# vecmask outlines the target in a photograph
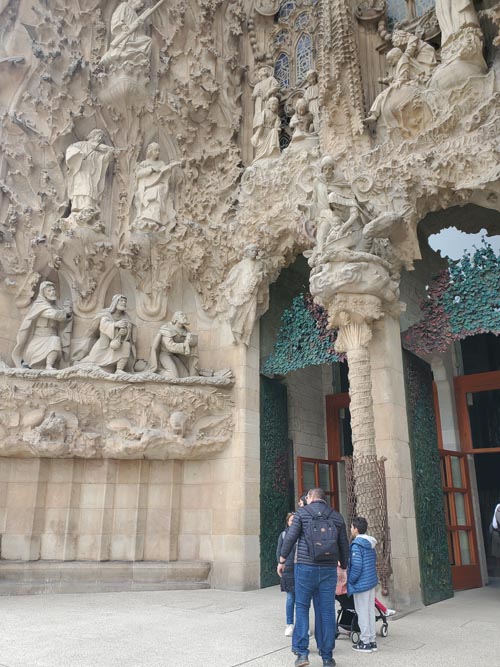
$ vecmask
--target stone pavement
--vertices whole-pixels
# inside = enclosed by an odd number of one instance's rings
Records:
[[[141,592],[0,597],[0,667],[241,667],[291,667],[293,663],[289,639],[284,637],[284,617],[285,595],[275,588],[243,593],[212,590]],[[500,666],[500,587],[490,587],[458,593],[453,599],[428,607],[396,620],[390,618],[388,639],[379,638],[379,652],[360,656],[353,652],[349,639],[338,639],[335,657],[340,667],[365,665],[391,667]],[[322,667],[312,639],[311,667]]]

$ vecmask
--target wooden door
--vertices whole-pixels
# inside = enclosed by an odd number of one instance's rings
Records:
[[[482,585],[472,504],[471,497],[467,455],[461,452],[446,450],[441,450],[441,468],[449,551],[452,575],[453,590],[461,590],[479,587]]]

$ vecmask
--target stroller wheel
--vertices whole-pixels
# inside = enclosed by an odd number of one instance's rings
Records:
[[[350,637],[353,644],[358,644],[360,640],[360,633],[356,631],[352,631]]]
[[[388,625],[389,624],[385,623],[381,626],[380,633],[382,637],[387,637],[388,635]]]

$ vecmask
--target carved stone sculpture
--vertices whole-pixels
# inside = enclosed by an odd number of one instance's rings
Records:
[[[28,367],[39,368],[44,366],[49,370],[54,369],[61,359],[68,354],[72,324],[72,312],[69,303],[62,308],[57,306],[56,299],[56,289],[52,282],[46,281],[41,283],[38,296],[30,308],[21,325],[17,338],[17,344],[13,351],[12,356],[14,363],[17,367]]]
[[[135,357],[135,326],[126,312],[127,304],[127,298],[121,294],[115,294],[112,299],[110,306],[95,317],[89,329],[85,343],[85,348],[90,350],[89,354],[81,359],[81,364],[93,364],[111,372],[132,370]],[[83,355],[77,353],[76,360]]]
[[[279,101],[275,96],[267,100],[265,109],[259,115],[259,122],[256,127],[256,131],[252,137],[251,142],[255,149],[255,155],[253,163],[264,160],[279,158],[280,154],[279,133],[281,122],[278,112],[279,108]]]
[[[230,325],[235,343],[248,345],[255,322],[267,309],[269,297],[268,285],[265,280],[265,271],[262,261],[258,259],[258,246],[250,243],[245,249],[243,258],[232,268],[222,286],[222,301],[227,312]]]
[[[397,29],[393,34],[393,42],[395,46],[387,55],[387,61],[390,68],[389,76],[379,81],[389,86],[377,96],[364,123],[369,123],[378,121],[377,132],[379,138],[384,139],[395,131],[405,138],[410,138],[416,135],[427,124],[432,120],[432,113],[425,86],[437,64],[435,53],[432,47],[409,33]]]
[[[320,117],[319,90],[318,75],[316,70],[308,70],[306,77],[306,87],[304,97],[308,105],[309,111],[313,117],[313,128],[315,132],[319,132]]]
[[[468,0],[437,0],[436,5],[436,14],[442,35],[441,63],[432,77],[431,87],[442,89],[451,89],[463,82],[467,81],[470,77],[484,75],[487,69],[483,54],[484,41],[477,14],[472,1]]]
[[[68,195],[71,200],[71,212],[80,212],[86,209],[99,210],[99,203],[104,190],[106,171],[115,150],[104,143],[105,135],[102,130],[96,129],[90,132],[86,140],[77,142],[69,146],[66,152],[66,162],[68,169]]]
[[[279,90],[279,83],[274,77],[272,68],[268,66],[263,66],[258,71],[259,82],[255,85],[252,95],[253,100],[254,98],[254,108],[253,127],[254,131],[262,125],[262,118],[261,117],[267,105],[266,104],[269,99],[276,96]]]
[[[168,228],[175,224],[175,213],[170,186],[170,180],[173,168],[181,165],[179,161],[166,164],[160,157],[160,145],[154,142],[147,147],[146,159],[139,164],[136,170],[136,191],[135,196],[136,216],[133,226],[136,230],[149,231],[157,231]]]
[[[441,43],[444,45],[452,34],[457,33],[462,27],[473,25],[479,27],[479,20],[472,0],[436,0],[435,7],[436,14],[441,30]]]
[[[111,18],[111,30],[112,40],[107,51],[101,59],[101,63],[108,68],[127,67],[149,67],[151,48],[151,38],[140,31],[144,23],[145,17],[137,14],[144,5],[143,0],[128,0],[118,5]]]
[[[427,81],[437,64],[436,53],[432,46],[431,46],[413,34],[400,30],[395,30],[392,35],[392,40],[394,47],[399,48],[403,51],[400,67],[406,70],[405,76],[407,80],[419,78],[422,81]]]
[[[290,121],[290,126],[294,131],[292,140],[304,137],[313,133],[314,131],[314,119],[313,115],[310,111],[307,101],[303,98],[300,98],[297,102],[295,108],[295,112]]]
[[[172,320],[161,327],[153,342],[148,370],[156,372],[164,376],[173,378],[190,377],[195,377],[200,375],[198,359],[198,341],[197,336],[188,330],[189,323],[186,315],[182,310],[173,314]]]
[[[379,83],[389,86],[377,96],[373,103],[368,116],[365,120],[364,123],[376,122],[384,112],[385,102],[390,94],[401,87],[402,83],[409,80],[409,69],[408,64],[402,62],[403,52],[400,48],[395,47],[386,54],[386,60],[389,67],[388,76],[382,79],[379,79]],[[398,68],[398,63],[402,64]]]

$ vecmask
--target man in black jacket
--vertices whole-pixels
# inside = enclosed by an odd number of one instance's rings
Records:
[[[286,559],[297,541],[295,573],[295,590],[296,620],[292,640],[292,652],[297,655],[294,667],[304,667],[310,663],[308,658],[309,650],[309,612],[311,600],[313,598],[317,618],[315,623],[316,639],[324,667],[334,667],[335,661],[332,656],[335,643],[335,593],[337,578],[337,560],[343,569],[347,568],[349,553],[349,545],[344,518],[337,512],[328,507],[323,489],[317,488],[309,491],[307,495],[307,506],[297,510],[292,523],[283,542],[277,572],[281,577]],[[311,546],[307,538],[309,521],[320,514],[334,521],[337,534],[337,543],[329,560],[316,561]]]

